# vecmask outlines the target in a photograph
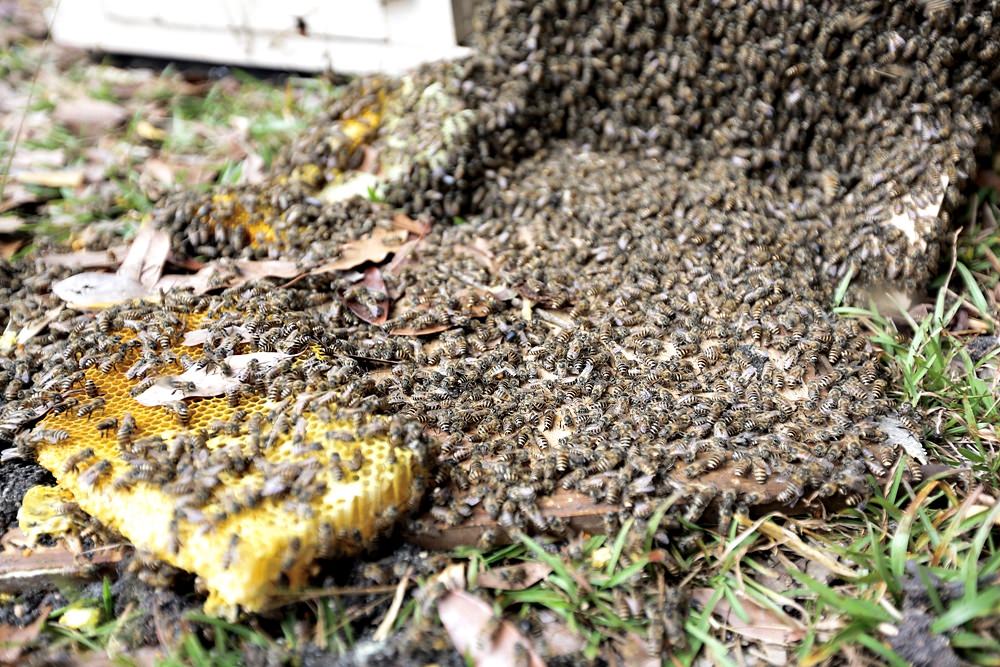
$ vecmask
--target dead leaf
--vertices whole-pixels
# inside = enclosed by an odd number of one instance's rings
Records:
[[[155,126],[147,120],[140,120],[135,127],[136,134],[142,139],[153,142],[161,142],[166,139],[167,133],[163,130]]]
[[[625,637],[616,643],[617,651],[622,660],[622,664],[631,666],[642,667],[658,667],[663,664],[662,657],[658,655],[650,655],[649,649],[646,643],[638,635],[633,632],[628,632]]]
[[[492,608],[484,601],[464,591],[451,591],[438,602],[438,615],[455,647],[461,655],[469,658],[479,667],[497,667],[516,664],[524,664],[524,658],[531,667],[544,667],[544,663],[537,654],[529,641],[508,622],[494,617]]]
[[[195,294],[203,294],[211,290],[239,286],[251,281],[268,277],[293,278],[303,273],[295,262],[288,260],[217,260],[204,265],[196,274],[176,275],[165,275],[155,284],[154,291],[191,288]]]
[[[175,167],[172,165],[158,158],[153,158],[144,162],[142,169],[143,174],[147,174],[160,184],[166,186],[172,186],[175,181]]]
[[[127,111],[119,105],[110,102],[88,98],[75,98],[59,102],[52,114],[53,120],[66,126],[75,133],[87,135],[97,135],[113,128],[125,121],[128,115]]]
[[[364,276],[359,285],[365,289],[373,300],[372,305],[362,303],[355,299],[345,298],[344,302],[348,309],[362,320],[371,324],[382,324],[387,321],[390,303],[388,298],[387,289],[378,267],[370,267],[365,271]]]
[[[143,285],[133,279],[115,274],[95,272],[84,272],[70,277],[53,284],[52,292],[72,307],[80,309],[98,309],[144,297],[149,293]]]
[[[63,312],[63,306],[59,306],[49,310],[42,316],[26,324],[17,334],[16,341],[16,345],[23,345],[29,341],[54,321]]]
[[[34,185],[57,189],[64,188],[77,188],[83,185],[84,179],[84,169],[69,169],[54,171],[25,171],[14,174],[12,178],[25,185]]]
[[[182,342],[182,346],[190,346],[201,345],[209,339],[211,331],[208,329],[195,329],[185,333]],[[222,329],[221,333],[226,336],[236,333],[240,335],[242,342],[251,342],[253,339],[250,333],[246,328],[239,326],[229,326]]]
[[[0,664],[17,664],[25,648],[39,635],[47,620],[50,611],[50,607],[41,607],[38,611],[38,617],[34,622],[22,627],[7,625],[0,625]]]
[[[421,237],[425,236],[431,231],[431,223],[423,220],[418,221],[402,213],[397,213],[393,218],[392,224],[395,229],[405,230],[414,233]]]
[[[422,239],[418,238],[413,240],[408,241],[395,251],[393,258],[388,263],[385,267],[384,275],[394,276],[398,275],[402,268],[410,263],[410,257],[417,246],[421,243]]]
[[[446,330],[452,326],[445,323],[439,323],[420,328],[404,327],[393,329],[390,333],[391,335],[408,336],[421,336],[434,334]]]
[[[50,168],[48,169],[63,167],[66,162],[66,155],[64,149],[32,149],[26,148],[22,145],[18,149],[13,157],[11,164],[12,169],[23,170],[37,169],[41,167]]]
[[[461,254],[467,254],[480,263],[492,273],[496,272],[495,258],[488,245],[483,239],[476,238],[471,246],[458,244],[454,245],[454,250]]]
[[[787,615],[780,615],[771,610],[760,605],[751,598],[737,592],[741,606],[746,613],[746,621],[733,611],[726,599],[720,599],[713,608],[712,613],[730,628],[734,632],[744,637],[765,643],[785,646],[801,640],[806,635],[806,628],[799,622]],[[710,588],[696,588],[690,597],[704,606],[716,591]]]
[[[170,249],[170,236],[166,231],[154,228],[151,224],[147,223],[141,226],[117,272],[119,276],[132,279],[151,289],[159,280]]]
[[[915,436],[900,423],[897,419],[887,417],[881,419],[878,424],[879,427],[885,434],[889,443],[900,446],[909,456],[922,464],[927,464],[928,460],[927,453],[923,446]]]
[[[139,403],[146,406],[163,406],[186,398],[197,397],[209,397],[222,395],[227,391],[240,385],[237,375],[255,361],[261,368],[266,369],[294,355],[278,352],[257,352],[230,356],[224,361],[231,371],[228,375],[217,369],[207,370],[196,365],[189,368],[177,376],[165,376],[160,378],[150,387],[135,398]]]
[[[265,179],[265,162],[262,156],[256,153],[251,153],[246,156],[242,163],[242,168],[240,180],[241,185],[246,184],[253,185],[262,183]]]
[[[540,612],[539,617],[542,622],[542,638],[545,644],[547,655],[551,657],[556,656],[571,655],[581,652],[586,646],[586,641],[578,634],[573,632],[554,615],[549,612]]]
[[[123,663],[122,659],[125,655],[112,653],[108,650],[103,651],[88,651],[74,657],[74,663],[79,667],[120,667]],[[127,664],[137,667],[154,667],[162,663],[166,657],[162,649],[146,646],[141,648],[127,650]]]
[[[11,240],[0,240],[0,260],[9,260],[14,256],[24,243],[24,240],[20,239],[15,239]]]
[[[379,164],[378,157],[379,151],[371,145],[366,145],[362,147],[364,154],[364,156],[361,164],[356,171],[364,172],[377,175],[379,170]]]
[[[402,246],[407,241],[407,232],[403,230],[387,230],[379,228],[367,236],[359,240],[346,243],[341,249],[341,254],[338,259],[321,265],[311,272],[315,274],[351,269],[367,262],[381,262],[390,254]]]
[[[526,562],[518,564],[488,570],[479,575],[478,581],[479,587],[503,590],[522,590],[533,585],[547,577],[553,569],[542,562]]]
[[[0,204],[0,213],[15,209],[23,205],[35,203],[41,200],[40,196],[21,185],[8,180],[0,192],[6,198]]]
[[[17,232],[28,223],[23,219],[16,216],[2,216],[0,219],[0,234],[9,234]]]
[[[43,255],[38,258],[41,263],[47,266],[60,266],[73,269],[96,268],[111,268],[119,266],[128,252],[128,246],[121,245],[111,247],[106,250],[92,251],[78,251],[70,253]]]

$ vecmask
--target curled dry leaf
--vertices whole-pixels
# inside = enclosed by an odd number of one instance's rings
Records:
[[[456,252],[470,256],[481,264],[492,273],[496,272],[495,258],[487,243],[481,239],[476,239],[472,245],[455,245],[454,249]]]
[[[454,645],[461,655],[471,659],[474,664],[480,667],[497,667],[525,663],[534,667],[543,667],[544,663],[537,654],[529,641],[508,622],[494,616],[492,608],[485,601],[464,591],[451,591],[438,602],[439,617]]]
[[[136,400],[144,406],[162,406],[185,398],[218,396],[240,385],[238,374],[254,360],[265,369],[293,355],[279,352],[256,352],[228,357],[225,362],[231,371],[228,375],[217,369],[208,370],[194,365],[177,376],[166,376],[157,380],[155,384],[137,396]]]
[[[17,216],[10,215],[6,216],[0,216],[0,234],[9,234],[17,232],[27,223],[25,220]]]
[[[724,599],[719,600],[713,608],[712,613],[730,628],[734,632],[744,637],[767,644],[786,645],[799,641],[805,636],[806,628],[800,623],[789,616],[777,613],[760,605],[747,596],[737,593],[740,598],[740,605],[746,613],[746,620],[733,611],[728,601]],[[709,588],[697,588],[691,594],[692,599],[704,605],[709,601],[715,591]]]
[[[367,262],[377,263],[383,261],[390,253],[394,252],[406,242],[408,234],[405,230],[389,230],[378,228],[362,239],[346,243],[341,249],[341,255],[338,259],[321,265],[312,271],[316,274],[351,269]]]
[[[393,218],[392,224],[395,229],[404,230],[411,232],[421,237],[425,236],[431,231],[431,223],[423,220],[416,220],[402,213],[397,213]]]
[[[31,204],[40,201],[41,197],[34,192],[17,183],[7,182],[0,193],[5,198],[0,201],[0,213],[15,209],[25,204]]]
[[[478,579],[479,587],[503,590],[522,590],[544,579],[553,569],[547,565],[539,562],[527,562],[489,570],[481,574]]]
[[[422,238],[419,238],[408,241],[395,251],[393,258],[388,263],[385,267],[384,275],[395,276],[401,271],[403,267],[411,263],[411,255],[416,248],[421,242]]]
[[[378,267],[371,267],[366,270],[362,279],[356,288],[350,289],[360,289],[365,296],[361,297],[346,296],[344,301],[349,310],[362,320],[371,324],[383,324],[387,320],[390,303],[388,298],[387,289]]]
[[[144,223],[135,237],[129,249],[118,270],[118,275],[129,278],[138,282],[148,288],[152,288],[159,280],[170,249],[170,238],[168,232]]]
[[[902,447],[910,457],[922,464],[928,464],[928,459],[926,451],[918,439],[897,420],[889,417],[880,420],[878,426],[885,434],[890,443]]]
[[[73,269],[111,268],[119,266],[129,250],[126,245],[117,245],[106,250],[88,251],[79,251],[68,253],[62,253],[39,256],[37,260],[46,266],[60,266]]]
[[[406,336],[418,336],[431,335],[448,329],[451,325],[444,323],[440,323],[420,328],[404,327],[393,329],[390,333],[391,335]]]
[[[38,616],[35,621],[22,627],[4,624],[0,626],[0,664],[10,665],[17,664],[23,652],[32,641],[38,637],[48,617],[50,607],[43,607],[38,610]]]
[[[116,274],[96,272],[84,272],[70,277],[53,284],[52,289],[53,293],[72,307],[79,309],[99,309],[147,296],[149,290],[136,280]]]
[[[122,106],[110,102],[86,98],[65,99],[58,103],[52,115],[53,120],[66,126],[72,131],[79,134],[92,135],[101,133],[113,128],[126,120],[128,113]]]
[[[24,243],[22,239],[4,240],[0,239],[0,260],[8,260],[14,256]]]
[[[658,667],[662,664],[662,660],[661,656],[655,654],[651,655],[648,647],[645,641],[638,635],[633,632],[628,632],[624,637],[617,641],[615,645],[622,662],[621,664],[638,667]]]
[[[12,178],[25,185],[33,185],[57,189],[64,188],[78,188],[84,184],[84,171],[80,169],[70,169],[68,170],[46,171],[26,171],[15,174]]]
[[[260,261],[250,260],[217,260],[204,265],[196,274],[176,275],[165,275],[155,284],[155,291],[190,288],[197,294],[203,294],[211,290],[239,286],[251,281],[268,277],[291,278],[298,276],[301,272],[296,263],[288,260],[264,260]]]
[[[182,343],[183,346],[191,346],[200,345],[206,342],[209,338],[211,333],[209,329],[202,328],[189,331],[185,333]],[[239,326],[229,326],[222,329],[221,333],[227,336],[237,332],[240,335],[242,342],[252,342],[252,337],[249,331],[243,327]]]
[[[61,305],[49,310],[42,316],[27,323],[17,334],[16,341],[16,345],[24,345],[42,331],[58,317],[64,309]]]

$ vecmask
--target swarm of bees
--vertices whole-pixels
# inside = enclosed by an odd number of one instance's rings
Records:
[[[336,481],[366,467],[368,455],[326,447],[358,437],[383,438],[411,453],[429,440],[426,515],[411,527],[457,525],[483,514],[505,532],[565,533],[568,521],[541,511],[543,498],[570,492],[621,508],[643,523],[663,499],[682,493],[675,520],[729,522],[756,506],[825,500],[862,503],[869,475],[882,476],[905,459],[880,426],[887,420],[918,429],[918,415],[891,399],[875,352],[857,323],[834,318],[829,308],[837,284],[922,286],[936,264],[948,214],[1000,107],[1000,5],[994,2],[810,3],[803,2],[675,3],[598,0],[506,1],[484,7],[478,56],[424,67],[397,81],[361,79],[331,105],[327,118],[289,149],[271,183],[209,198],[186,192],[160,204],[154,219],[173,233],[175,257],[297,258],[306,263],[338,255],[343,245],[388,224],[396,210],[434,223],[430,233],[384,276],[388,321],[371,325],[346,306],[359,272],[312,274],[283,287],[265,281],[204,296],[169,294],[162,305],[121,307],[93,316],[66,310],[46,333],[0,361],[5,387],[0,432],[27,451],[77,440],[68,423],[133,457],[107,467],[98,456],[61,459],[58,468],[88,486],[150,484],[179,499],[177,521],[223,525],[199,500],[207,495],[227,518],[255,498],[307,495],[320,474],[306,466],[255,459],[279,441],[310,452],[315,434],[303,411],[319,410],[318,422],[351,424],[347,439],[333,426],[311,457]],[[138,394],[167,371],[198,365],[226,371],[228,358],[243,350],[288,352],[300,360],[242,373],[217,416],[184,399],[168,407],[159,438],[102,393],[100,377],[124,373]],[[45,291],[60,272],[26,261],[0,270],[4,306],[19,325],[52,308]],[[321,191],[376,154],[386,202],[324,200]],[[195,312],[212,331],[199,356],[176,351],[183,323]],[[245,468],[259,471],[264,486],[238,498],[227,479]],[[211,441],[231,432],[245,438],[250,450],[212,449]],[[244,542],[226,534],[223,562],[231,568]],[[380,517],[386,527],[403,515],[399,506]],[[267,413],[241,406],[266,399]]]

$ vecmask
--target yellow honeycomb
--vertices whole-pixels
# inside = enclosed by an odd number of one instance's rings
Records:
[[[24,495],[21,506],[17,515],[18,525],[22,532],[35,543],[41,535],[59,536],[67,533],[73,529],[73,521],[64,509],[67,503],[72,501],[72,496],[65,490],[58,487],[42,486],[31,487]]]
[[[253,215],[230,193],[219,193],[212,196],[212,209],[204,222],[210,227],[220,225],[227,229],[240,228],[246,233],[250,247],[256,248],[270,244],[278,240],[275,231],[266,220],[272,217],[272,212],[266,208],[257,209]]]
[[[123,373],[138,357],[135,350],[106,374],[94,366],[85,372],[105,402],[103,409],[81,416],[78,408],[93,399],[80,395],[78,404],[46,417],[37,427],[47,433],[61,432],[61,438],[37,439],[37,461],[55,475],[60,486],[71,491],[80,508],[127,537],[135,546],[175,566],[197,574],[207,590],[206,612],[232,616],[238,608],[258,611],[276,591],[303,584],[310,565],[318,556],[354,553],[415,499],[420,470],[412,450],[392,445],[384,435],[365,437],[360,430],[385,433],[385,429],[366,429],[377,416],[358,423],[335,420],[329,395],[297,395],[278,404],[261,395],[248,395],[234,408],[225,396],[185,399],[190,421],[183,426],[173,408],[144,406],[129,394],[134,384]],[[244,471],[216,470],[219,481],[209,501],[193,513],[175,515],[180,498],[154,482],[114,483],[131,468],[114,429],[96,427],[107,418],[125,419],[126,412],[134,418],[137,427],[131,440],[161,436],[164,450],[177,434],[212,433],[202,441],[209,453],[224,447],[246,453],[254,462]],[[305,503],[286,496],[267,495],[252,505],[233,511],[230,503],[266,486],[266,471],[289,461],[314,466],[317,493]],[[237,416],[237,410],[245,411],[242,424],[248,424],[256,412],[262,415],[261,438],[267,439],[275,428],[273,440],[262,450],[244,426],[235,436],[219,430],[219,425]],[[295,437],[274,424],[290,417],[306,426]],[[172,352],[197,356],[199,348],[176,345]],[[96,465],[103,460],[108,462],[104,473],[95,477]],[[160,375],[181,372],[180,367],[158,369]],[[201,318],[189,315],[186,324],[189,331]],[[89,447],[94,456],[79,460]],[[127,341],[130,332],[115,332]],[[312,451],[304,451],[303,442],[312,444]]]

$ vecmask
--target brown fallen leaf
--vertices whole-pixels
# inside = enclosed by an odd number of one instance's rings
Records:
[[[174,274],[162,276],[154,287],[154,291],[190,288],[197,294],[203,294],[211,290],[239,286],[251,281],[268,277],[293,278],[301,274],[301,270],[295,262],[288,260],[216,260],[205,265],[194,274]]]
[[[397,213],[393,218],[392,224],[395,229],[405,230],[414,233],[421,237],[425,236],[431,231],[431,222],[420,220],[416,220],[402,213]]]
[[[89,135],[97,135],[113,128],[125,121],[128,115],[127,111],[119,105],[110,102],[88,98],[77,98],[64,100],[58,103],[52,115],[53,120],[66,126],[72,131],[78,134]]]
[[[90,271],[71,276],[52,285],[52,292],[72,307],[79,309],[98,309],[144,297],[150,293],[141,283],[129,278],[115,274]]]
[[[73,269],[111,268],[119,266],[128,252],[128,246],[120,245],[103,250],[93,251],[77,251],[69,253],[47,254],[38,258],[43,265],[50,266],[60,266]]]
[[[397,328],[390,331],[390,335],[405,336],[421,336],[434,334],[446,330],[452,326],[445,323],[438,323],[421,328],[405,327]]]
[[[346,243],[341,249],[341,256],[336,260],[320,265],[311,272],[315,274],[351,269],[367,262],[377,263],[383,261],[390,253],[394,252],[406,242],[408,233],[404,230],[386,230],[379,227],[367,236],[359,240]]]
[[[147,141],[154,142],[161,142],[166,139],[167,133],[163,130],[155,126],[147,120],[140,120],[135,127],[136,134],[141,138]]]
[[[369,173],[377,175],[379,171],[379,160],[378,162],[379,151],[375,148],[369,145],[366,145],[361,148],[364,152],[364,157],[361,164],[357,170],[363,172]]]
[[[15,180],[25,185],[34,185],[57,189],[62,188],[78,188],[84,184],[84,169],[68,169],[68,170],[46,171],[45,170],[20,172],[13,175]]]
[[[378,267],[371,267],[365,270],[364,276],[358,284],[368,295],[371,303],[362,303],[356,298],[345,297],[344,302],[350,311],[364,321],[371,324],[382,324],[387,321],[390,304],[385,283]]]
[[[629,632],[621,639],[614,644],[623,664],[638,667],[658,667],[663,664],[662,657],[658,655],[651,655],[648,647],[646,643],[643,639],[633,632]]]
[[[12,158],[11,165],[12,169],[21,170],[37,169],[42,167],[50,169],[62,167],[66,164],[66,152],[62,149],[32,149],[26,148],[22,145],[17,150]]]
[[[479,587],[503,590],[522,590],[544,579],[553,569],[547,565],[539,562],[527,562],[488,570],[479,575],[478,581]]]
[[[28,223],[25,220],[17,216],[10,215],[0,217],[0,234],[11,234],[17,232]]]
[[[531,643],[508,622],[495,617],[491,606],[481,599],[464,591],[451,591],[438,602],[439,617],[455,647],[462,656],[471,659],[474,664],[480,667],[498,667],[516,664],[527,664],[533,667],[544,667],[544,663],[535,651]]]
[[[777,613],[760,605],[751,598],[737,592],[740,604],[747,616],[746,621],[733,610],[726,599],[720,599],[713,608],[712,614],[728,625],[732,631],[744,637],[767,644],[786,645],[799,641],[806,635],[806,629],[801,623],[789,616]],[[691,592],[691,599],[704,606],[716,591],[710,588],[698,588]]]
[[[42,606],[38,611],[38,616],[35,621],[22,627],[10,625],[0,625],[0,664],[9,665],[17,664],[24,650],[40,633],[46,622],[51,608]]]
[[[575,654],[583,650],[586,646],[585,639],[571,630],[551,612],[543,611],[539,613],[539,619],[542,623],[542,637],[548,657],[562,656]]]
[[[170,249],[170,236],[165,230],[154,228],[151,224],[147,223],[141,226],[117,272],[119,276],[132,279],[148,288],[152,288],[159,280]]]
[[[24,345],[53,322],[64,311],[61,305],[49,310],[42,316],[25,324],[17,335],[16,341],[17,345]]]
[[[482,239],[476,238],[472,245],[466,245],[456,244],[453,249],[458,253],[468,255],[475,259],[492,273],[496,272],[495,258],[487,243]]]
[[[12,182],[13,179],[0,179],[0,213],[15,209],[27,204],[32,204],[41,201],[41,196],[18,183]]]
[[[159,158],[153,158],[144,162],[141,168],[143,174],[149,176],[163,186],[172,186],[175,181],[175,166],[170,164]]]
[[[396,250],[392,259],[384,266],[384,275],[397,276],[403,267],[411,263],[411,256],[421,242],[423,238],[419,238],[408,241]]]
[[[121,655],[109,655],[108,651],[89,651],[73,658],[77,667],[118,667],[123,664]],[[127,652],[127,663],[136,667],[154,667],[162,663],[166,657],[161,649],[147,646]]]
[[[9,260],[14,256],[24,243],[24,239],[0,240],[0,260]]]
[[[224,360],[230,371],[228,375],[217,369],[210,370],[194,365],[177,376],[163,376],[150,387],[136,397],[136,401],[145,406],[163,406],[186,398],[219,396],[240,385],[237,375],[255,361],[264,370],[293,355],[279,352],[257,352],[230,356]]]

